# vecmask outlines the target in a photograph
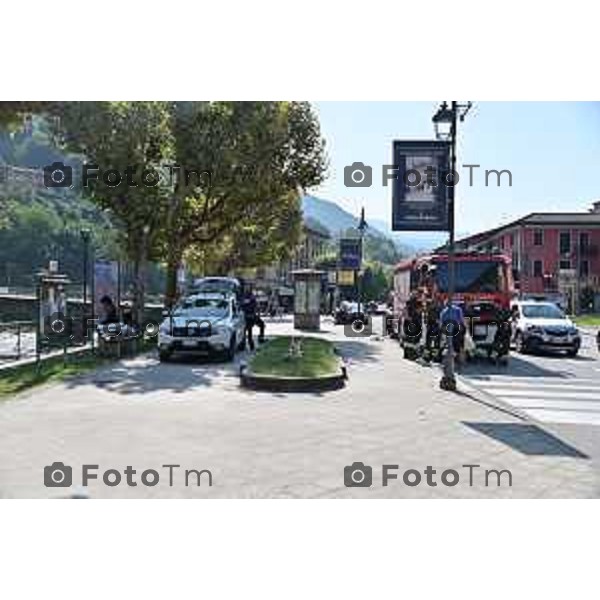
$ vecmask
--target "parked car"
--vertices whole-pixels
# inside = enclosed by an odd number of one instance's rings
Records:
[[[235,295],[223,293],[199,293],[184,298],[171,313],[166,315],[159,329],[158,339],[159,357],[161,361],[166,361],[175,353],[200,355],[223,354],[229,360],[233,360],[236,350],[245,348],[245,321],[243,312],[239,307]]]
[[[210,293],[223,293],[235,295],[238,300],[240,300],[242,289],[241,283],[237,278],[227,277],[203,277],[194,281],[190,291],[191,294]]]
[[[581,336],[579,330],[558,306],[550,302],[519,301],[512,304],[512,323],[514,343],[517,351],[523,353],[545,350],[554,351],[565,351],[570,356],[577,356],[581,343]]]
[[[342,301],[334,314],[335,324],[350,324],[357,320],[365,320],[365,316],[363,311],[359,312],[358,305],[356,302]]]

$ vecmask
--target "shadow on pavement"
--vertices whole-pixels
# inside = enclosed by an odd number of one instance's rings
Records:
[[[340,356],[351,363],[372,362],[379,361],[382,350],[377,344],[365,342],[360,339],[353,340],[349,338],[348,340],[341,341],[336,339],[334,343]]]
[[[533,378],[538,377],[543,377],[564,379],[573,378],[577,376],[568,372],[559,370],[558,363],[556,368],[549,369],[519,357],[518,355],[511,354],[508,365],[499,365],[483,360],[478,360],[462,365],[459,370],[460,374],[475,378],[485,378],[485,376],[502,375],[508,376],[516,378],[521,377]]]
[[[153,355],[119,363],[108,368],[102,369],[90,376],[86,376],[68,381],[66,385],[72,388],[91,384],[114,393],[127,394],[140,394],[164,391],[179,393],[188,392],[217,384],[222,385],[224,379],[230,379],[233,385],[238,385],[239,363],[246,357],[242,354],[237,356],[235,362],[225,362],[214,359],[198,359],[184,358],[167,363],[160,363]]]
[[[585,459],[590,457],[537,426],[532,424],[506,423],[462,422],[469,428],[503,443],[515,450],[529,456],[539,455],[546,456],[558,456]]]

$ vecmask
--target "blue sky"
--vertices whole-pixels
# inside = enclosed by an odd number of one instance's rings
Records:
[[[457,188],[457,232],[471,233],[492,227],[532,211],[586,211],[592,200],[600,199],[600,103],[582,102],[476,102],[459,129],[458,165],[473,163],[482,165],[474,173],[473,187],[469,187],[469,169],[458,168],[461,179]],[[391,187],[381,187],[381,164],[391,163],[391,144],[394,139],[434,139],[434,133],[431,118],[440,102],[315,102],[330,161],[329,177],[323,185],[310,193],[335,202],[356,214],[364,203],[368,217],[391,221]],[[373,185],[369,188],[346,188],[343,181],[343,167],[359,160],[373,167]],[[505,177],[500,188],[495,186],[495,176],[491,177],[489,187],[485,186],[485,169],[509,169],[513,176],[513,184],[510,188]]]

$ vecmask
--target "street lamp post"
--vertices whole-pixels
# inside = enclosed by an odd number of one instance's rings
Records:
[[[358,314],[361,314],[362,286],[362,278],[361,273],[363,257],[364,232],[367,226],[365,218],[365,214],[364,207],[361,207],[361,213],[360,220],[358,226],[359,233],[360,237],[360,258],[358,276]]]
[[[448,306],[452,308],[455,288],[455,189],[457,120],[463,121],[473,103],[460,104],[453,100],[449,109],[444,101],[432,119],[437,139],[446,139],[450,141],[450,167],[452,175],[452,185],[449,185],[448,194],[447,212],[449,236],[448,245]],[[456,391],[455,362],[452,341],[449,332],[447,332],[447,350],[443,376],[440,382],[440,388]]]
[[[91,233],[89,229],[82,229],[80,233],[83,243],[83,301],[84,315],[86,310],[87,304],[87,289],[88,275],[89,253],[89,247],[90,237]]]

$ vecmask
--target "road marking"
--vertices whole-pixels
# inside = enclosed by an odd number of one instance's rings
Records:
[[[548,422],[564,424],[590,425],[595,426],[600,426],[600,413],[586,413],[574,411],[531,410],[525,411],[528,415],[542,422]]]
[[[580,391],[588,390],[600,394],[600,386],[591,384],[557,384],[537,383],[534,385],[535,389],[546,390],[552,391],[553,390],[582,390]],[[518,384],[516,384],[491,382],[486,385],[486,388],[502,390],[527,389],[530,387]]]
[[[542,400],[538,398],[521,398],[511,400],[511,404],[521,409],[534,410],[575,410],[583,412],[598,412],[600,415],[600,399],[594,401],[586,400],[562,400],[554,399]]]
[[[534,397],[540,399],[575,399],[600,400],[600,392],[596,391],[591,393],[581,392],[559,392],[541,391],[537,392],[530,390],[496,389],[491,391],[496,395],[500,397],[512,398],[513,397]]]
[[[511,377],[504,374],[499,376],[463,376],[462,380],[467,388],[483,391],[539,421],[546,422],[600,426],[600,380],[578,378],[542,377]]]

